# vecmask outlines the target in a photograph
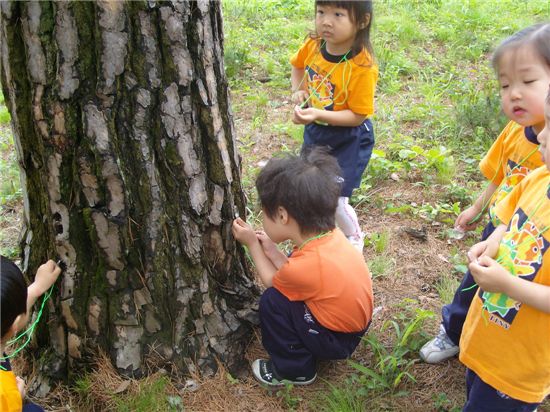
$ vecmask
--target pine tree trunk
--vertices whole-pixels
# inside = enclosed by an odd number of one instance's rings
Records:
[[[231,234],[231,222],[237,211],[244,212],[239,166],[228,99],[228,89],[223,67],[223,39],[220,3],[206,0],[197,2],[2,2],[0,19],[2,87],[10,113],[22,175],[26,225],[22,242],[24,270],[31,275],[43,260],[56,256],[67,266],[52,296],[36,344],[47,376],[66,377],[85,366],[92,348],[107,350],[118,370],[133,376],[142,374],[144,362],[151,354],[186,371],[195,364],[204,372],[215,371],[217,358],[233,369],[243,365],[242,341],[249,338],[250,322],[256,319],[255,305],[258,293],[241,252]]]

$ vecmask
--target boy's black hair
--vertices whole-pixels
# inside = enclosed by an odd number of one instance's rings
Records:
[[[303,151],[301,156],[287,155],[280,157],[272,158],[262,170],[258,176],[256,184],[262,209],[268,217],[273,218],[276,214],[279,207],[284,207],[292,218],[296,220],[302,234],[310,234],[335,229],[335,214],[341,190],[341,171],[335,158],[328,154],[326,149],[318,147]]]
[[[27,288],[25,280],[21,271],[11,260],[3,256],[0,256],[0,317],[1,321],[0,338],[5,336],[19,315],[26,313],[27,297]]]
[[[509,50],[519,48],[528,44],[532,44],[536,51],[550,68],[550,22],[545,22],[530,26],[513,34],[501,42],[494,52],[492,58],[492,66],[498,74],[500,61],[504,53]]]
[[[362,23],[364,23],[367,15],[370,17],[368,22],[364,27],[359,29],[357,33],[351,50],[351,54],[354,55],[358,54],[364,48],[368,51],[369,55],[374,59],[374,53],[370,37],[370,33],[373,19],[373,4],[372,0],[341,1],[337,0],[315,0],[315,11],[318,5],[325,6],[323,5],[346,9],[350,14],[351,21],[358,26]]]

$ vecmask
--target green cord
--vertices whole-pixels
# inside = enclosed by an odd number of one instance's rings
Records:
[[[300,250],[308,243],[312,241],[326,236],[332,232],[333,231],[326,231],[328,232],[323,232],[317,235],[307,239],[298,247],[298,250]]]
[[[32,337],[33,332],[41,318],[46,301],[49,299],[53,291],[54,285],[52,285],[48,292],[44,295],[41,306],[38,312],[37,316],[35,320],[25,331],[21,333],[16,337],[7,342],[7,346],[13,345],[15,343],[26,335],[27,335],[27,338],[23,345],[18,348],[12,353],[9,355],[0,357],[0,361],[2,361],[13,358],[29,344]]]

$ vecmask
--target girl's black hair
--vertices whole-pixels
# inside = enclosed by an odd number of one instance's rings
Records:
[[[302,234],[312,234],[335,229],[335,214],[341,189],[341,171],[335,158],[329,154],[325,148],[315,147],[313,149],[304,151],[301,156],[289,155],[271,159],[261,171],[256,181],[261,207],[268,217],[273,218],[276,214],[279,207],[284,207],[292,218],[296,220]]]
[[[550,68],[550,22],[545,22],[530,26],[510,36],[501,42],[494,52],[492,58],[492,65],[495,71],[498,72],[501,58],[506,51],[519,48],[528,44],[532,45],[540,56]]]
[[[3,256],[0,256],[0,317],[1,321],[0,338],[5,336],[19,315],[26,313],[27,297],[27,288],[25,280],[21,271],[11,260]]]
[[[350,17],[352,21],[357,27],[366,20],[367,16],[369,20],[364,27],[359,29],[356,35],[351,51],[351,55],[356,55],[364,49],[366,49],[372,59],[374,59],[374,52],[370,38],[370,34],[373,18],[373,7],[372,0],[341,1],[333,0],[315,0],[315,10],[317,10],[317,6],[330,6],[345,9],[350,13]]]

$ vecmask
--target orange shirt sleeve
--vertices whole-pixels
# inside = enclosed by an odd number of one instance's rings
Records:
[[[348,95],[347,104],[350,110],[357,114],[369,116],[374,114],[374,99],[377,81],[378,79],[378,69],[376,65],[372,64],[371,66],[361,67],[363,66],[354,66],[355,72],[351,74],[351,76],[348,87]]]
[[[296,53],[292,57],[291,55],[290,61],[291,65],[299,69],[303,69],[306,67],[306,63],[312,54],[315,50],[316,45],[314,39],[308,38]]]
[[[318,292],[320,284],[320,275],[319,270],[312,269],[311,259],[306,258],[301,251],[294,251],[295,256],[290,257],[275,275],[273,279],[273,286],[283,294],[291,301],[305,301],[315,296]]]
[[[480,170],[487,180],[488,180],[496,185],[500,184],[504,177],[505,159],[505,155],[504,151],[505,145],[505,141],[509,134],[513,125],[511,121],[505,127],[491,147],[485,156],[481,161],[479,166]]]

